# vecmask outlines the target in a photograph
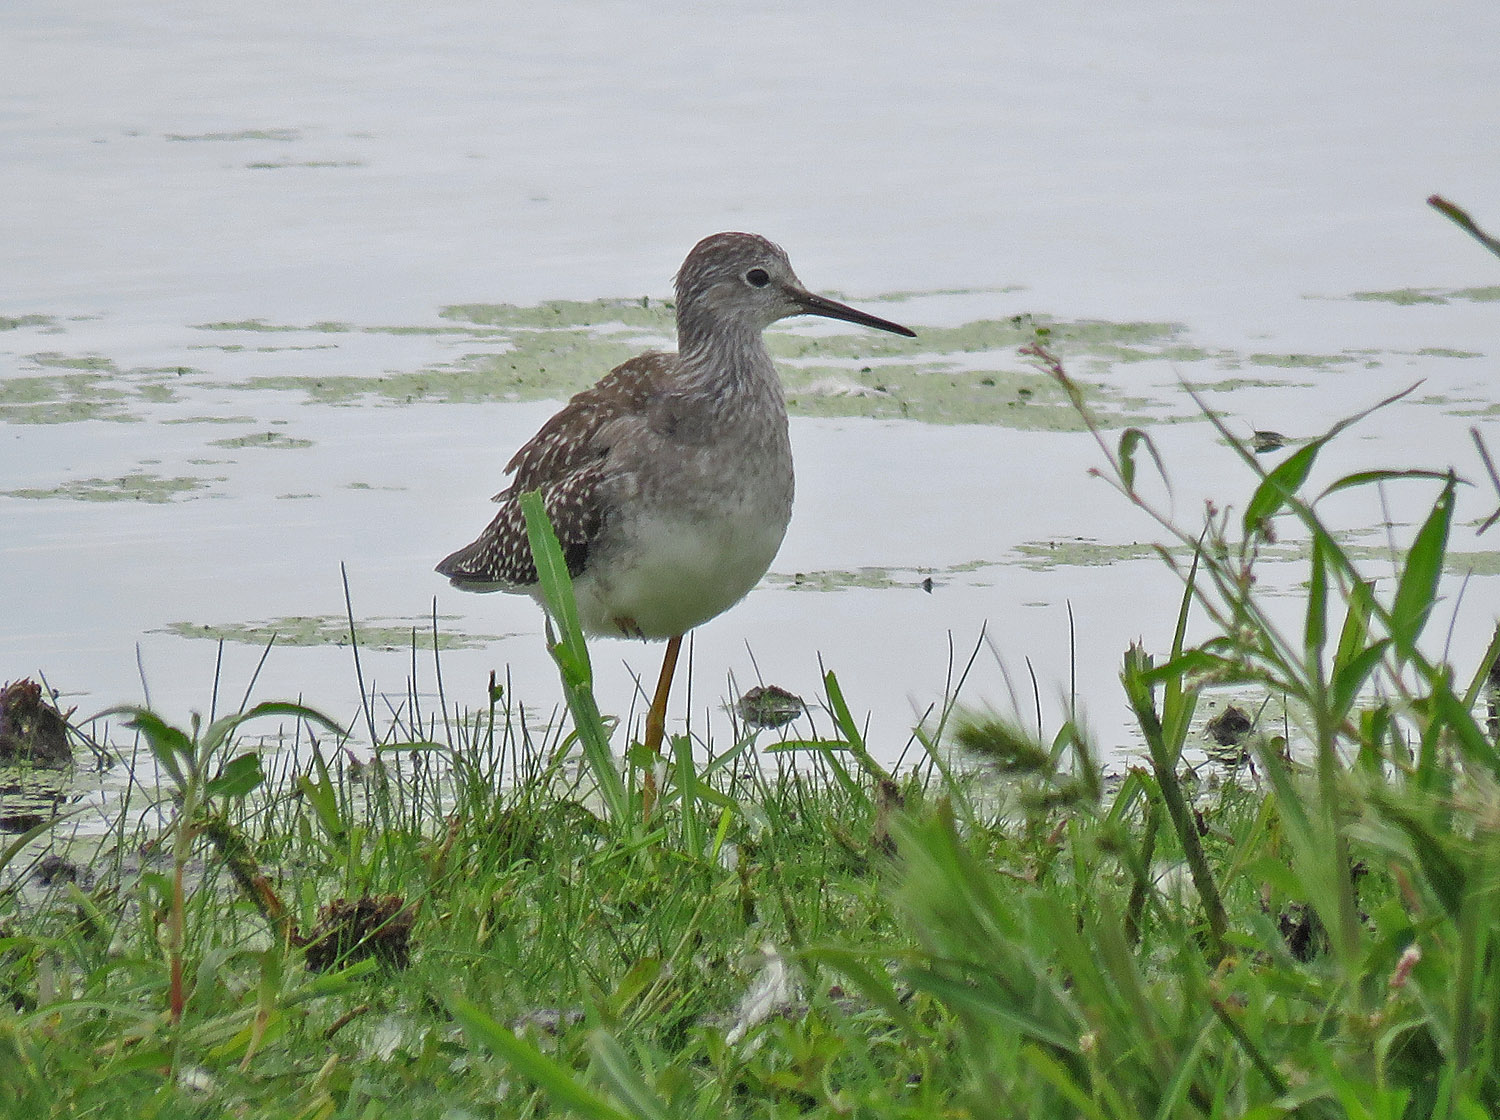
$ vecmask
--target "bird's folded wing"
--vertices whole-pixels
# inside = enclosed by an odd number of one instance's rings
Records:
[[[510,459],[505,472],[515,475],[510,486],[494,497],[495,502],[508,500],[522,493],[561,482],[590,463],[607,457],[610,447],[608,441],[599,439],[602,431],[613,422],[630,416],[644,414],[662,378],[677,360],[675,355],[649,351],[617,367],[593,386],[575,395]]]

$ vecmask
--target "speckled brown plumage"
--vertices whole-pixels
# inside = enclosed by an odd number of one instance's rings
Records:
[[[650,351],[621,364],[593,386],[575,395],[508,461],[505,470],[514,480],[492,499],[502,505],[483,534],[476,541],[445,558],[435,569],[460,587],[527,587],[536,583],[537,576],[518,499],[524,492],[540,490],[572,577],[577,578],[586,568],[590,546],[602,528],[606,512],[600,499],[611,443],[606,433],[611,421],[644,411],[658,384],[676,363],[676,356]]]
[[[614,418],[643,412],[657,391],[658,382],[668,377],[677,360],[675,355],[652,351],[637,356],[615,368],[593,386],[574,395],[506,464],[506,473],[515,475],[512,484],[493,499],[500,502],[568,475],[608,452],[608,446],[596,443],[602,429]]]

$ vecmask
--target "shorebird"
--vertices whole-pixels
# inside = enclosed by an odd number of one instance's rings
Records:
[[[435,569],[459,589],[529,593],[542,603],[519,497],[539,490],[573,578],[579,618],[586,633],[668,641],[661,671],[646,721],[644,745],[659,754],[664,734],[667,702],[683,635],[742,600],[768,569],[782,542],[793,508],[794,476],[784,392],[761,332],[776,320],[798,315],[824,316],[910,337],[914,331],[810,292],[797,278],[783,249],[755,234],[728,232],[706,237],[690,251],[675,279],[678,353],[648,352],[632,358],[571,399],[506,464],[513,482],[495,498],[501,508],[477,540],[444,559]]]

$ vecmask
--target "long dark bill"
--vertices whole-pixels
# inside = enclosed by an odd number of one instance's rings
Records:
[[[850,322],[908,337],[917,337],[911,329],[804,290],[794,290],[788,293],[801,307],[804,313]]]

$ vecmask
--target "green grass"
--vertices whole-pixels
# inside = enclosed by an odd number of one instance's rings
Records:
[[[168,788],[141,792],[161,813],[127,807],[80,880],[0,895],[0,1115],[118,1117],[1013,1117],[1486,1117],[1500,1112],[1500,752],[1474,711],[1499,643],[1463,673],[1424,652],[1454,510],[1456,479],[1448,472],[1365,470],[1309,491],[1319,454],[1356,416],[1267,465],[1205,409],[1250,479],[1244,502],[1185,528],[1144,497],[1165,466],[1146,432],[1095,433],[1117,491],[1161,523],[1163,576],[1182,587],[1181,609],[1154,649],[1122,650],[1122,686],[1147,748],[1140,764],[1106,775],[1085,726],[1070,722],[1043,738],[1006,713],[945,707],[920,763],[887,774],[859,739],[857,683],[825,678],[830,737],[787,741],[747,729],[731,744],[673,741],[660,761],[631,748],[593,702],[588,651],[570,615],[565,570],[537,504],[530,523],[557,629],[548,638],[572,717],[542,734],[500,683],[472,712],[444,697],[442,713],[423,713],[415,696],[383,730],[366,714],[378,759],[355,769],[326,719],[287,704],[182,729],[139,709],[124,713]],[[1323,495],[1377,484],[1428,487],[1432,503],[1387,587],[1368,580],[1317,511]],[[1232,781],[1195,781],[1182,759],[1199,700],[1216,689],[1273,697],[1287,724],[1253,729],[1244,745],[1252,765]],[[1264,548],[1289,539],[1306,542],[1306,605],[1288,632],[1259,601],[1255,573]],[[295,729],[298,750],[263,755],[239,735],[250,717]],[[364,899],[380,920],[356,931],[328,924],[331,901]],[[1076,385],[1044,348],[1032,356],[1086,417]],[[0,853],[14,883],[29,870],[36,849],[16,843]],[[1187,643],[1191,618],[1210,636]]]

